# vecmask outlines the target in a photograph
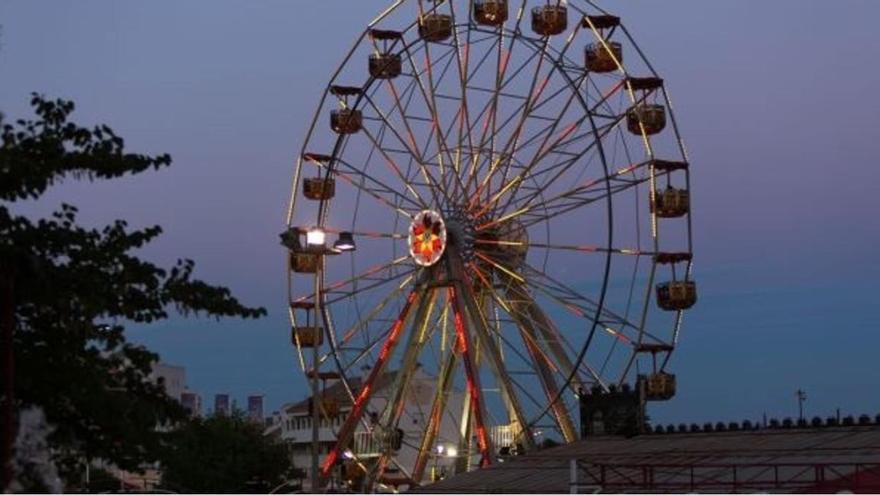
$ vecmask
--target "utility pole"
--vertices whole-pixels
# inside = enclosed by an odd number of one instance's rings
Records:
[[[807,398],[806,392],[801,389],[797,389],[796,396],[798,401],[799,413],[799,420],[804,420],[804,411],[803,407],[804,403]]]

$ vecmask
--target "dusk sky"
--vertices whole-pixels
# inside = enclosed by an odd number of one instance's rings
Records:
[[[880,413],[880,364],[875,360],[880,343],[879,259],[880,104],[877,100],[880,3],[873,1],[737,0],[605,1],[600,5],[619,15],[668,86],[691,158],[695,265],[700,301],[686,314],[681,340],[670,369],[678,375],[678,396],[669,403],[651,407],[651,417],[661,422],[694,422],[797,416],[796,389],[807,390],[807,415]],[[0,110],[9,118],[30,117],[30,91],[76,101],[75,121],[87,125],[106,123],[125,139],[130,151],[172,154],[173,167],[134,178],[100,183],[65,182],[26,210],[43,216],[65,201],[79,206],[83,223],[100,224],[122,217],[138,228],[159,223],[166,233],[143,254],[167,265],[180,256],[195,259],[200,277],[229,287],[248,304],[267,307],[269,317],[256,321],[176,319],[147,327],[130,327],[129,336],[160,353],[165,362],[186,366],[189,383],[210,406],[214,393],[230,392],[242,406],[248,393],[266,394],[268,411],[305,395],[306,388],[289,342],[285,284],[285,252],[279,244],[296,156],[328,78],[367,23],[389,2],[385,0],[50,2],[5,0],[0,6]]]

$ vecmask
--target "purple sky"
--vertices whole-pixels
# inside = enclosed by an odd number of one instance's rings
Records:
[[[796,388],[808,391],[807,414],[880,412],[878,294],[880,229],[877,222],[880,136],[876,95],[880,75],[874,59],[880,51],[880,3],[869,1],[640,1],[602,1],[604,8],[619,13],[669,87],[692,159],[696,274],[702,300],[686,317],[681,345],[672,367],[679,376],[679,397],[651,412],[660,421],[730,420],[797,413]],[[135,226],[162,224],[166,234],[145,253],[166,264],[178,257],[194,257],[202,278],[231,286],[247,303],[266,306],[271,316],[256,323],[177,320],[131,331],[131,336],[160,352],[166,361],[187,366],[190,384],[208,399],[216,392],[231,392],[242,404],[247,393],[264,392],[271,408],[306,393],[289,344],[285,311],[284,256],[276,235],[282,230],[294,159],[324,84],[359,32],[387,2],[375,0],[128,2],[44,2],[7,0],[0,5],[0,109],[10,117],[26,116],[30,91],[75,100],[79,123],[109,123],[135,151],[172,154],[174,167],[130,180],[96,184],[65,184],[46,195],[32,211],[45,214],[64,200],[79,205],[86,223],[126,218]]]

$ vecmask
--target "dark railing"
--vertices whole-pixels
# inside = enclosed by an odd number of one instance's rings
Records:
[[[868,489],[880,490],[880,462],[874,463],[763,463],[741,464],[707,463],[685,464],[654,463],[636,464],[591,463],[576,460],[578,474],[573,473],[572,485],[573,493],[578,487],[597,486],[604,491],[626,491],[641,490],[662,492],[701,491],[706,490],[732,492],[763,490],[784,491],[794,490],[816,492],[847,490],[856,492]]]

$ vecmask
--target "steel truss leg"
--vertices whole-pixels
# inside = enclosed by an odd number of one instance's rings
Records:
[[[472,397],[469,393],[465,393],[463,399],[459,436],[458,455],[455,459],[453,473],[468,472],[471,462],[471,443],[473,418]],[[456,336],[456,346],[458,346],[458,339]],[[460,348],[457,352],[461,352]]]
[[[515,288],[509,288],[507,293],[513,307],[522,306],[527,311],[528,317],[515,310],[511,314],[523,334],[523,340],[537,370],[548,400],[558,399],[552,403],[551,408],[565,440],[569,442],[577,440],[578,434],[563,400],[559,393],[559,389],[554,374],[544,361],[536,344],[540,334],[563,368],[567,368],[564,373],[570,373],[573,367],[557,338],[551,334],[550,322],[524,289],[520,286]],[[536,320],[539,331],[535,331],[535,326],[531,324],[530,318]]]
[[[390,435],[393,429],[396,428],[407,404],[406,395],[413,374],[416,368],[417,360],[427,340],[427,333],[436,295],[436,290],[432,288],[426,288],[426,294],[421,298],[413,320],[411,330],[401,363],[400,368],[395,377],[384,409],[380,420],[381,430],[380,435]],[[377,463],[375,478],[379,478],[383,475],[392,454],[390,445],[383,445],[383,449]],[[370,491],[369,485],[365,491]]]
[[[508,411],[508,416],[515,429],[515,437],[523,442],[524,447],[532,451],[534,444],[534,440],[531,432],[527,430],[527,422],[522,408],[504,364],[501,354],[494,340],[484,313],[479,309],[474,292],[463,267],[459,260],[451,260],[450,263],[453,267],[453,279],[458,280],[457,285],[459,292],[470,317],[471,325],[480,343],[487,353],[492,370],[499,382],[503,399]]]
[[[438,435],[449,392],[453,381],[452,376],[458,360],[458,355],[454,346],[449,346],[447,357],[442,366],[440,373],[429,419],[427,423],[412,475],[413,480],[417,483],[421,483],[429,457],[436,454],[433,450],[435,441]]]
[[[475,423],[477,444],[481,454],[480,465],[487,466],[492,463],[494,453],[489,438],[484,419],[486,418],[485,405],[482,400],[478,369],[475,363],[476,350],[471,339],[466,323],[466,307],[462,299],[463,295],[456,290],[455,285],[448,288],[452,304],[458,345],[463,358],[467,384],[468,395],[470,399],[470,409]],[[469,444],[469,436],[461,439]]]
[[[379,356],[370,373],[364,382],[360,391],[355,399],[350,412],[337,435],[337,442],[326,458],[321,469],[321,477],[325,479],[329,476],[341,452],[347,447],[356,428],[363,415],[365,407],[374,391],[373,386],[383,371],[397,344],[402,330],[405,325],[413,305],[419,297],[424,288],[417,286],[409,295],[405,304],[399,316],[392,326],[388,336],[380,352]]]
[[[537,324],[537,329],[542,335],[549,349],[556,358],[563,369],[564,373],[569,374],[574,370],[574,365],[562,345],[561,338],[555,325],[546,315],[541,309],[523,284],[517,283],[515,289],[509,288],[508,294],[514,293],[517,301],[521,301],[527,311],[527,315],[533,319]],[[574,379],[575,383],[582,388],[587,388],[581,377],[579,373],[574,373]]]

